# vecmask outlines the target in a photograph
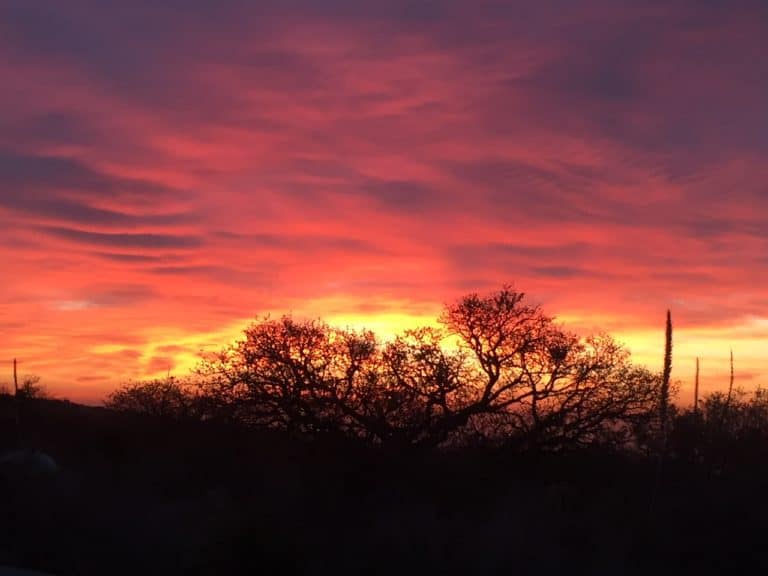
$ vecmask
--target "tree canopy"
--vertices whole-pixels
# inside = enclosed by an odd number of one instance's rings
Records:
[[[282,430],[302,436],[337,435],[377,445],[430,446],[475,441],[517,444],[533,448],[556,449],[597,443],[624,444],[639,421],[648,421],[658,404],[661,376],[632,364],[628,352],[607,334],[579,337],[559,325],[538,306],[527,303],[525,295],[507,286],[487,295],[470,294],[445,307],[439,327],[410,330],[387,342],[370,332],[333,327],[319,320],[297,320],[289,316],[259,319],[244,331],[244,338],[202,362],[197,371],[197,385],[210,417],[227,419],[248,426]]]

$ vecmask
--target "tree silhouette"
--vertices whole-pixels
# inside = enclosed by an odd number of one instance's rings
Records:
[[[215,356],[204,361],[198,371],[202,378],[201,386],[206,396],[212,399],[217,415],[252,425],[308,434],[344,430],[369,424],[354,408],[366,388],[369,367],[377,347],[372,333],[362,333],[333,329],[320,321],[298,322],[287,316],[278,320],[264,319],[245,330],[245,338]]]
[[[470,350],[479,368],[478,395],[469,412],[501,414],[514,434],[532,447],[558,447],[603,441],[619,442],[627,439],[633,421],[646,416],[653,405],[660,382],[657,376],[644,369],[632,366],[627,351],[607,335],[592,336],[582,339],[558,326],[536,306],[524,304],[525,295],[504,286],[500,291],[484,297],[472,293],[446,309],[442,319],[451,332],[460,336],[465,349]]]
[[[444,329],[425,328],[408,331],[385,345],[371,333],[333,328],[320,321],[297,321],[287,315],[279,319],[262,318],[245,330],[245,338],[201,364],[199,386],[216,416],[257,427],[282,430],[299,435],[335,434],[371,443],[399,446],[436,446],[450,440],[461,442],[473,435],[497,442],[512,442],[531,448],[553,449],[599,442],[626,443],[635,420],[646,418],[658,398],[661,382],[657,375],[631,365],[627,351],[605,334],[581,339],[560,327],[537,306],[526,305],[523,294],[506,287],[485,297],[473,293],[446,307],[441,319]],[[458,337],[458,347],[446,344],[447,336]]]

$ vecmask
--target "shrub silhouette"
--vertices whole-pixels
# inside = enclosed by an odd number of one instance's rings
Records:
[[[135,382],[126,384],[109,394],[105,402],[105,406],[111,409],[173,419],[196,419],[201,417],[200,403],[193,388],[185,381],[171,377],[164,379],[157,379],[141,382]]]
[[[18,394],[18,397],[23,399],[40,398],[50,398],[50,394],[45,386],[41,384],[41,378],[36,375],[28,375],[21,377],[18,388],[15,392],[13,385],[4,384],[0,385],[0,395],[4,395],[8,396]]]

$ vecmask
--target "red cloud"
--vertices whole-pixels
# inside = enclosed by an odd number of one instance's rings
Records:
[[[415,318],[435,316],[443,303],[467,291],[490,289],[510,280],[555,313],[585,329],[600,326],[626,336],[642,361],[655,362],[655,335],[667,306],[675,313],[682,371],[692,354],[718,355],[732,344],[743,348],[744,373],[760,374],[760,358],[752,351],[768,341],[768,259],[765,116],[764,23],[759,3],[738,8],[681,1],[664,8],[584,5],[553,15],[542,8],[530,9],[527,19],[495,2],[458,2],[440,9],[408,10],[404,3],[298,3],[302,11],[267,2],[260,12],[242,3],[192,1],[183,14],[141,1],[116,16],[89,4],[89,27],[83,24],[84,3],[30,3],[11,1],[0,24],[0,76],[6,89],[0,92],[0,256],[5,272],[0,289],[0,346],[6,357],[18,356],[62,394],[91,401],[122,381],[188,366],[197,349],[222,346],[250,317],[268,311],[371,319],[400,311]],[[705,329],[714,332],[695,352],[684,340]],[[130,23],[145,31],[138,41]]]

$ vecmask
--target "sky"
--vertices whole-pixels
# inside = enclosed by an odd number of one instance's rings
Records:
[[[606,331],[627,345],[637,363],[661,369],[666,308],[671,308],[675,327],[674,377],[682,382],[681,402],[689,402],[694,358],[701,356],[703,392],[727,387],[729,348],[735,350],[737,386],[768,386],[768,7],[764,0],[608,1],[387,0],[166,0],[3,0],[0,14],[0,382],[9,382],[11,358],[19,357],[21,374],[38,374],[52,394],[92,404],[126,381],[190,371],[202,351],[215,351],[237,338],[249,321],[264,314],[320,317],[342,326],[368,326],[384,334],[434,321],[444,304],[470,292],[484,293],[510,283],[574,331]]]

